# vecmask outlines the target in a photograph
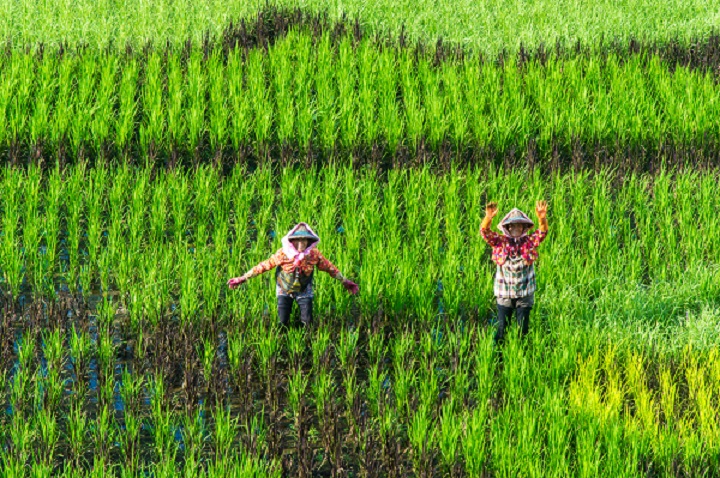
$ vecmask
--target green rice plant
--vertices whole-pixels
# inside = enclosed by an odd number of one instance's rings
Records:
[[[465,470],[468,476],[480,476],[485,472],[488,455],[487,430],[487,423],[488,413],[486,407],[480,406],[472,410],[466,410],[463,414],[465,425],[462,440],[462,451],[465,461]]]
[[[212,372],[213,366],[217,352],[216,346],[212,337],[204,337],[200,345],[199,343],[197,352],[199,357],[201,357],[203,369],[203,377],[208,387],[212,378]]]
[[[196,153],[196,160],[198,157],[200,144],[206,132],[206,122],[205,118],[206,110],[206,86],[205,69],[202,64],[202,57],[199,50],[193,50],[187,62],[187,75],[185,80],[187,84],[186,109],[184,121],[186,122],[188,135],[187,139],[189,148]]]
[[[205,426],[199,410],[194,413],[187,413],[182,416],[182,431],[183,441],[185,448],[184,452],[185,466],[198,467],[201,454],[204,447],[206,434]],[[193,472],[196,471],[192,468],[188,471]]]
[[[15,59],[10,65],[10,76],[14,84],[13,95],[13,101],[9,102],[7,114],[8,114],[9,144],[10,148],[17,148],[22,140],[23,131],[27,129],[29,104],[31,100],[31,91],[33,88],[33,76],[32,72],[33,68],[32,60],[29,56],[25,55]]]
[[[172,431],[173,425],[173,415],[168,403],[166,401],[166,391],[162,374],[156,374],[152,382],[151,405],[151,421],[153,444],[156,458],[158,463],[166,461],[174,461],[176,455],[177,447]]]
[[[132,373],[126,368],[122,369],[120,382],[121,384],[119,392],[124,404],[125,410],[132,412],[139,410],[140,397],[144,384],[144,377]]]
[[[244,65],[239,50],[233,50],[228,54],[227,63],[228,91],[228,100],[230,108],[230,121],[229,130],[230,140],[235,151],[240,151],[249,141],[251,116],[252,112],[250,98],[247,90],[243,88],[245,73]]]
[[[402,138],[404,127],[397,100],[397,78],[395,53],[390,49],[386,49],[381,51],[378,59],[379,63],[378,68],[378,104],[378,118],[384,126],[384,135],[391,153],[394,154]]]
[[[289,408],[293,418],[296,432],[301,433],[300,429],[302,425],[302,418],[305,406],[304,399],[309,383],[308,375],[299,369],[295,369],[290,375],[288,382],[288,393],[287,395]]]
[[[123,418],[124,428],[118,434],[118,441],[120,445],[120,450],[124,459],[124,467],[134,472],[138,471],[140,456],[140,431],[143,425],[143,420],[132,411],[126,407]]]
[[[126,154],[130,145],[133,140],[136,126],[138,110],[138,100],[136,97],[136,91],[138,87],[139,75],[139,67],[135,58],[129,58],[123,62],[121,70],[121,77],[119,81],[119,85],[118,108],[113,135],[116,148]]]
[[[444,111],[444,105],[443,92],[438,88],[439,80],[437,71],[432,68],[428,60],[425,59],[417,64],[417,73],[422,93],[422,99],[425,112],[426,124],[425,136],[431,148],[435,149],[439,147],[444,140],[447,132],[448,126]]]
[[[452,400],[447,400],[442,406],[439,413],[439,428],[437,432],[437,439],[440,451],[440,455],[444,466],[450,476],[457,476],[459,472],[458,461],[460,450],[462,430],[461,422],[462,418],[457,412],[456,405]]]
[[[273,109],[270,102],[270,89],[266,82],[265,63],[264,56],[260,53],[252,50],[247,57],[245,62],[247,87],[247,95],[251,100],[253,132],[252,130],[252,137],[256,145],[261,148],[270,140],[271,130],[273,123]]]
[[[94,450],[94,459],[109,460],[111,451],[116,438],[117,431],[112,422],[112,412],[109,405],[106,403],[98,408],[95,420],[89,424],[92,434],[92,442]]]
[[[376,91],[378,81],[378,63],[377,58],[378,52],[367,43],[363,42],[359,45],[358,52],[358,93],[359,105],[358,110],[360,115],[361,133],[364,145],[368,146],[374,144],[378,138],[379,134],[379,124],[377,120]]]
[[[163,137],[166,131],[163,109],[163,93],[161,56],[159,52],[152,52],[149,57],[145,66],[141,98],[143,116],[139,128],[138,138],[142,152],[152,158],[163,145],[165,141]],[[129,99],[123,98],[123,100],[128,101],[125,105],[129,121],[130,113],[133,109]]]
[[[314,331],[314,335],[311,344],[313,370],[318,371],[327,367],[329,363],[331,332],[328,326],[320,326]]]
[[[153,180],[151,191],[151,196],[149,200],[149,239],[149,244],[161,244],[165,242],[166,234],[166,230],[168,226],[168,206],[167,177],[164,175],[159,175]]]
[[[9,442],[11,452],[6,453],[7,460],[4,467],[9,476],[11,472],[16,476],[23,476],[24,473],[19,472],[21,468],[25,467],[32,455],[32,447],[36,437],[36,431],[32,426],[32,421],[24,419],[20,416],[16,414],[12,420],[6,426],[5,434]],[[19,467],[13,463],[20,463]]]
[[[256,456],[266,456],[267,434],[267,426],[265,422],[265,410],[264,406],[259,412],[249,417],[247,423],[241,425],[245,431],[240,436],[244,439],[247,444],[247,448],[249,452]]]
[[[436,444],[438,430],[437,430],[435,421],[432,419],[430,410],[421,405],[411,416],[408,426],[408,437],[412,450],[413,467],[417,476],[431,476],[432,472],[431,465]]]
[[[270,385],[274,378],[275,365],[280,348],[276,329],[272,328],[263,333],[259,338],[259,341],[256,345],[256,354],[258,358],[258,364],[260,381],[267,384],[266,395],[269,399],[271,390]]]
[[[176,252],[176,255],[180,261],[179,268],[180,276],[180,294],[179,298],[180,312],[180,316],[183,323],[189,323],[196,315],[200,307],[198,294],[199,290],[197,266],[197,261],[196,256],[187,251],[186,246],[181,246],[181,250]]]
[[[73,101],[75,108],[73,112],[73,119],[70,130],[70,139],[71,153],[75,156],[84,157],[86,144],[90,142],[90,128],[93,121],[94,107],[94,96],[97,90],[97,80],[98,68],[96,55],[90,54],[79,58],[77,87],[73,92]]]
[[[228,333],[227,340],[227,350],[228,362],[231,373],[235,376],[238,376],[241,371],[242,366],[246,363],[250,350],[249,345],[244,336],[238,333]]]
[[[328,33],[324,33],[315,46],[313,67],[314,71],[314,87],[316,94],[317,120],[317,141],[324,149],[329,150],[335,147],[337,136],[337,95],[335,88],[333,61],[333,51]]]
[[[347,411],[349,421],[353,423],[353,431],[358,419],[358,389],[357,391],[358,381],[356,372],[357,362],[357,356],[358,352],[357,348],[359,333],[357,329],[351,331],[344,328],[340,332],[338,342],[335,347],[337,357],[340,362],[342,371],[343,383],[345,391],[345,404]]]
[[[94,151],[101,157],[105,155],[111,139],[111,131],[118,98],[117,88],[120,64],[118,58],[114,55],[108,55],[103,58],[103,63],[97,67],[100,70],[96,93],[94,109],[94,114],[90,126],[90,134],[92,141]]]
[[[80,376],[84,371],[90,358],[92,351],[92,341],[88,334],[81,330],[78,330],[74,325],[68,336],[68,342],[70,349],[70,358],[75,368],[80,380]]]
[[[417,371],[414,365],[414,360],[411,349],[412,345],[412,335],[407,332],[396,338],[392,347],[393,367],[394,370],[392,387],[395,395],[395,405],[398,412],[405,418],[409,418],[411,414],[410,405],[410,393],[414,388],[418,379]]]
[[[238,421],[237,417],[231,417],[230,408],[218,405],[215,410],[213,417],[215,420],[215,432],[214,439],[215,455],[216,459],[226,459],[230,457],[235,439],[238,432]]]
[[[82,219],[85,201],[84,194],[84,185],[86,181],[86,171],[84,162],[74,168],[71,175],[65,179],[64,184],[63,196],[65,197],[65,225],[67,232],[67,250],[68,254],[67,277],[68,287],[72,293],[77,293],[78,280],[80,264],[80,244],[83,227],[81,223]]]
[[[89,172],[89,176],[86,205],[86,225],[87,237],[86,244],[88,257],[87,258],[88,263],[94,266],[97,262],[101,244],[103,232],[105,230],[104,201],[107,190],[109,178],[107,169],[102,166],[96,166]]]
[[[8,294],[17,299],[24,276],[23,270],[24,260],[22,250],[20,246],[20,233],[21,203],[16,191],[21,190],[22,176],[19,172],[10,170],[3,176],[3,186],[2,207],[3,211],[2,226],[2,239],[0,246],[3,258],[1,264],[2,271]]]
[[[58,69],[58,63],[56,55],[48,55],[37,68],[37,73],[35,100],[29,120],[27,128],[29,130],[31,145],[37,146],[36,154],[41,151],[43,144],[49,140],[50,132],[50,120],[51,107],[54,102],[57,89],[57,82],[56,78]]]
[[[49,410],[54,410],[54,407],[58,406],[61,398],[61,384],[60,375],[63,368],[64,360],[64,352],[63,335],[60,329],[56,329],[51,331],[44,331],[42,335],[42,340],[44,345],[43,350],[47,365],[48,370],[47,377],[48,390],[47,403]]]
[[[70,448],[71,460],[76,468],[83,466],[83,456],[87,445],[88,431],[89,424],[86,416],[79,405],[73,404],[67,417],[67,425],[66,430],[68,443]]]
[[[304,330],[290,330],[286,335],[286,348],[289,353],[290,362],[294,370],[300,370],[302,367],[303,359],[303,355],[306,347]]]
[[[452,349],[452,356],[450,360],[450,367],[452,379],[450,384],[451,398],[455,403],[467,403],[470,395],[471,381],[470,375],[471,359],[471,343],[473,339],[477,340],[477,333],[474,328],[467,330],[448,332],[448,341],[451,345]]]
[[[189,183],[187,175],[177,171],[171,174],[168,179],[169,192],[168,192],[171,216],[173,220],[173,237],[176,244],[181,244],[185,239],[187,228],[189,200]]]
[[[279,112],[283,112],[277,116],[276,129],[277,138],[280,144],[286,144],[292,140],[295,127],[295,107],[293,99],[293,91],[292,82],[293,70],[291,66],[291,59],[285,47],[290,44],[284,42],[275,46],[274,51],[275,54],[270,57],[270,65],[271,71],[270,76],[271,80],[270,84],[274,93],[275,104]],[[291,38],[296,35],[291,33]]]
[[[31,466],[29,471],[32,478],[40,478],[51,475],[53,467],[52,465],[45,464],[37,462],[33,462]],[[18,473],[22,473],[22,471]]]
[[[133,181],[133,187],[129,194],[129,199],[127,219],[128,235],[128,246],[131,252],[140,251],[143,246],[144,232],[146,221],[146,214],[147,198],[150,179],[148,169],[144,169],[134,174]]]
[[[206,67],[208,74],[209,91],[208,116],[208,129],[210,146],[216,152],[216,156],[221,154],[223,146],[227,144],[229,124],[228,111],[229,102],[228,99],[228,83],[221,57],[218,50],[213,50],[213,52],[207,60]]]
[[[185,91],[184,93],[184,79],[181,62],[181,58],[177,55],[169,55],[165,69],[167,77],[167,111],[166,115],[167,119],[168,137],[172,153],[176,155],[186,137],[185,130],[187,126],[183,116]]]
[[[53,466],[56,451],[60,437],[60,432],[57,420],[54,413],[46,409],[40,411],[33,417],[34,421],[33,427],[39,432],[38,437],[42,445],[36,448],[37,457],[35,462],[41,463],[47,466]]]
[[[42,180],[42,173],[40,169],[34,166],[30,166],[26,172],[26,176],[23,182],[23,205],[24,213],[22,219],[23,226],[22,235],[22,242],[25,252],[25,262],[26,272],[28,270],[34,293],[39,293],[42,288],[42,268],[40,252],[40,246],[42,238],[42,226],[40,212]]]
[[[360,138],[360,120],[358,112],[358,100],[357,85],[358,81],[357,60],[350,37],[343,37],[337,48],[337,67],[335,71],[335,76],[338,88],[338,125],[340,142],[348,150],[356,146]],[[304,50],[307,56],[309,50]],[[301,63],[304,58],[298,59]]]
[[[663,364],[660,373],[660,402],[666,427],[670,429],[674,428],[674,424],[677,418],[675,413],[678,394],[677,379],[673,376],[672,372],[666,364]]]

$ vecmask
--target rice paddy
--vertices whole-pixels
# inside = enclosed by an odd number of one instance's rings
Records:
[[[278,2],[73,2],[0,1],[0,253],[0,475],[4,477],[435,477],[711,477],[720,475],[720,261],[720,187],[719,17],[705,1],[675,0],[652,7],[619,3],[495,2]],[[536,264],[538,291],[527,338],[512,324],[501,347],[493,342],[496,317],[491,252],[478,232],[488,202],[498,202],[501,213],[517,207],[529,213],[540,199],[549,202],[549,233]],[[307,221],[321,238],[320,251],[361,288],[352,296],[326,274],[315,275],[314,326],[302,328],[296,310],[289,328],[278,327],[274,278],[270,272],[232,290],[225,284],[279,249],[283,235],[299,221]]]
[[[291,30],[267,49],[192,49],[186,54],[175,54],[170,50],[154,50],[145,55],[91,52],[37,54],[12,50],[0,58],[0,152],[13,162],[144,157],[161,165],[240,162],[322,163],[350,155],[356,163],[404,165],[428,161],[486,163],[503,161],[576,165],[621,164],[628,156],[633,164],[658,166],[661,156],[678,163],[706,164],[718,158],[720,104],[715,70],[675,65],[654,56],[637,55],[627,58],[611,53],[604,57],[512,59],[498,65],[471,54],[438,62],[437,54],[410,48],[378,48],[372,39],[356,42],[350,34],[332,40],[329,33],[318,35]]]
[[[330,166],[314,170],[260,168],[252,173],[239,166],[224,177],[215,167],[168,171],[121,166],[85,168],[82,164],[64,169],[5,168],[2,178],[3,344],[0,355],[5,384],[0,393],[6,407],[0,425],[6,445],[1,467],[8,476],[53,472],[65,476],[101,475],[222,476],[231,469],[240,476],[282,475],[501,476],[692,475],[715,474],[718,439],[716,423],[720,361],[717,357],[719,277],[713,260],[718,240],[718,174],[668,171],[619,177],[611,171],[546,175],[525,171],[462,170],[439,175],[427,168],[382,172]],[[492,266],[477,231],[486,197],[529,210],[535,198],[549,198],[551,235],[544,244],[538,268],[541,297],[535,308],[529,341],[520,342],[513,333],[501,352],[492,345]],[[271,277],[256,280],[233,292],[223,287],[225,278],[240,274],[278,248],[281,235],[298,219],[312,216],[325,254],[362,286],[360,296],[349,296],[327,276],[318,277],[317,328],[278,330]]]

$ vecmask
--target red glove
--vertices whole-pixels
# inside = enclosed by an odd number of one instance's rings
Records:
[[[232,278],[228,280],[227,284],[230,289],[233,289],[247,281],[247,278],[243,276],[240,277]]]
[[[343,287],[349,292],[354,295],[356,295],[359,291],[359,286],[355,283],[347,279],[345,279],[342,283]]]

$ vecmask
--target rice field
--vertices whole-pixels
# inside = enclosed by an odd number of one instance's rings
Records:
[[[717,474],[720,359],[717,351],[720,284],[716,261],[720,228],[717,172],[674,171],[621,175],[609,170],[543,175],[539,171],[462,169],[439,175],[429,167],[385,171],[338,166],[313,169],[236,167],[226,176],[213,166],[174,170],[98,165],[90,169],[82,164],[65,168],[4,168],[0,182],[3,314],[0,353],[3,453],[0,465],[5,476],[109,476],[483,476],[712,476]],[[502,211],[516,205],[528,211],[540,197],[550,201],[550,233],[537,266],[540,292],[526,342],[513,335],[501,350],[493,346],[492,262],[477,232],[486,201],[497,200]],[[277,329],[271,273],[231,292],[223,284],[278,249],[281,236],[299,219],[308,218],[322,239],[321,250],[362,288],[359,297],[350,296],[326,276],[318,276],[315,329]]]
[[[436,41],[440,37],[451,43],[464,45],[493,56],[503,50],[517,51],[522,46],[534,48],[541,44],[552,45],[558,42],[571,44],[578,42],[595,45],[604,40],[618,39],[624,41],[634,38],[644,41],[665,42],[673,38],[687,45],[719,29],[720,13],[713,2],[705,0],[665,0],[661,2],[563,1],[536,0],[528,2],[518,0],[473,2],[466,0],[451,2],[374,0],[370,2],[356,0],[341,2],[334,0],[275,0],[271,1],[209,0],[200,3],[187,0],[162,0],[151,2],[136,0],[79,0],[72,3],[72,9],[64,0],[2,0],[0,4],[0,39],[19,45],[87,44],[93,48],[136,46],[149,42],[182,44],[189,39],[197,43],[207,36],[220,36],[230,22],[255,18],[258,12],[271,8],[298,9],[311,13],[325,15],[333,21],[345,19],[358,22],[369,31],[396,35],[403,31],[414,40]]]
[[[720,477],[720,245],[719,12],[706,1],[616,2],[348,2],[277,0],[271,2],[101,1],[0,0],[0,350],[0,476],[7,477],[458,477]],[[494,262],[478,231],[488,202],[498,202],[501,214],[517,206],[532,215],[537,200],[549,202],[549,233],[536,264],[538,292],[525,339],[511,325],[504,345],[495,345]],[[316,273],[313,327],[279,328],[272,272],[231,291],[225,283],[277,251],[284,233],[304,220],[321,236],[320,251],[361,288],[352,296],[326,274]]]
[[[248,48],[221,46],[191,47],[180,52],[163,47],[140,52],[92,51],[41,52],[10,50],[0,55],[0,155],[13,163],[142,158],[163,165],[240,162],[253,165],[271,162],[321,164],[352,156],[353,163],[392,166],[431,162],[479,165],[500,163],[586,167],[631,164],[643,168],[656,168],[662,163],[699,165],[716,162],[720,151],[720,100],[715,63],[681,65],[661,55],[646,53],[565,56],[558,54],[510,57],[499,62],[461,51],[424,49],[421,45],[381,47],[374,38],[357,39],[351,32],[335,35],[330,29],[319,33],[291,28],[272,43]]]

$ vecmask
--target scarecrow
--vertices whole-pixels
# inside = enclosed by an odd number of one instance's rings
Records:
[[[294,301],[298,303],[302,323],[307,327],[312,324],[312,307],[314,294],[313,285],[313,277],[315,268],[328,273],[332,277],[341,281],[343,286],[352,294],[358,294],[359,286],[343,276],[335,265],[323,256],[317,248],[320,239],[306,223],[299,223],[290,230],[281,240],[282,247],[267,260],[262,262],[243,275],[229,280],[227,283],[231,290],[244,283],[251,278],[275,268],[276,272],[276,292],[278,307],[278,316],[280,325],[284,326],[288,324]]]
[[[530,313],[534,303],[534,295],[536,288],[536,282],[534,264],[538,257],[537,249],[548,233],[547,206],[546,201],[538,201],[536,206],[539,228],[528,236],[528,232],[535,224],[525,213],[516,208],[512,210],[503,218],[498,227],[504,234],[498,234],[489,229],[498,210],[496,203],[488,203],[480,230],[482,238],[492,247],[492,260],[497,264],[494,282],[494,294],[497,300],[498,320],[495,342],[500,344],[504,339],[506,323],[510,321],[514,312],[521,336],[528,334]]]

